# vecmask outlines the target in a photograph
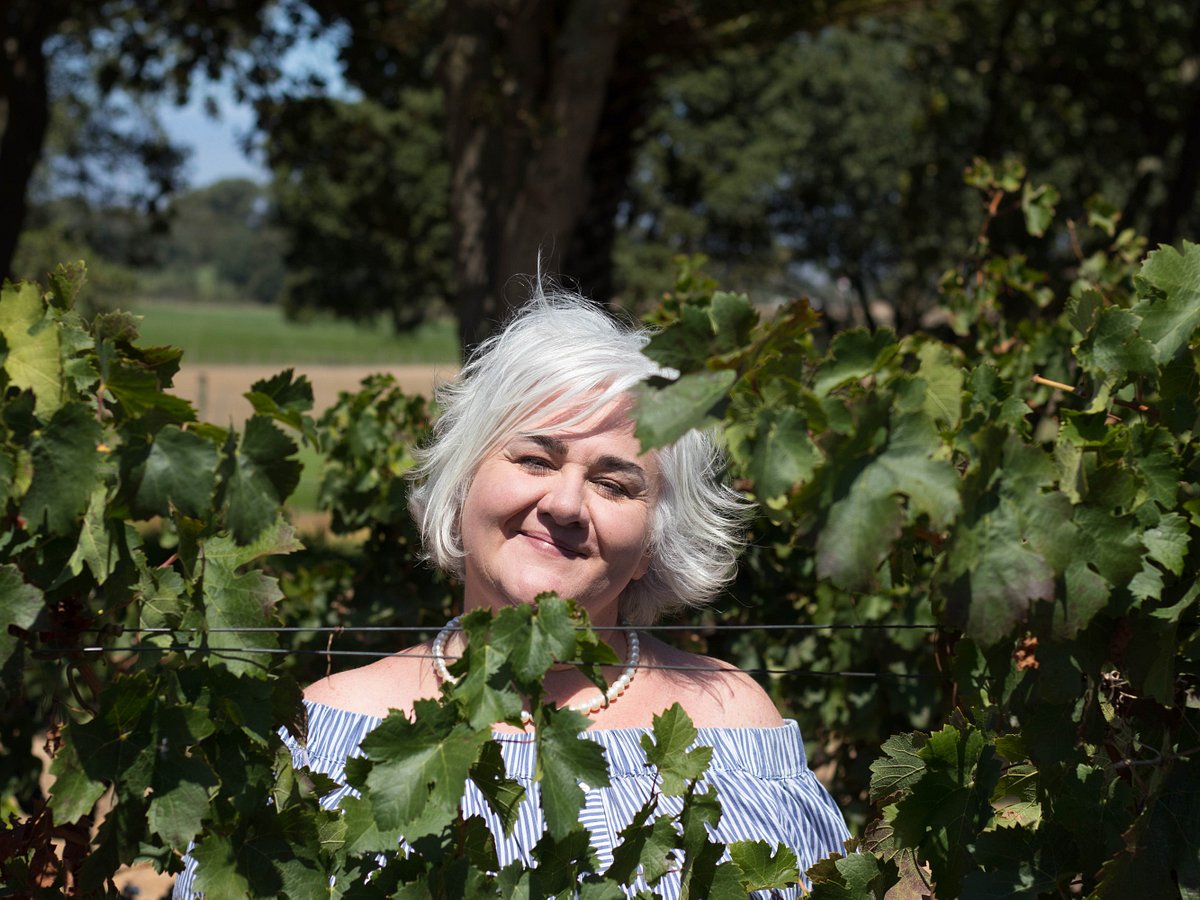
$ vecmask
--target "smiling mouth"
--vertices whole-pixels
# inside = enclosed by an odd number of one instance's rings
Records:
[[[555,549],[564,555],[570,558],[583,558],[585,554],[575,549],[560,543],[545,535],[531,533],[522,531],[521,534],[530,540]]]

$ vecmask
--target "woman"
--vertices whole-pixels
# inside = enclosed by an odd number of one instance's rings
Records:
[[[719,790],[724,814],[715,835],[719,840],[760,839],[788,844],[798,855],[801,871],[841,846],[847,836],[842,816],[806,766],[799,729],[781,719],[769,697],[754,681],[729,664],[677,650],[644,632],[613,628],[620,623],[650,626],[668,612],[709,602],[733,575],[745,503],[716,479],[720,456],[707,436],[693,431],[668,448],[642,453],[630,416],[633,385],[661,370],[640,352],[650,337],[645,330],[622,326],[577,296],[539,293],[505,329],[477,349],[458,380],[439,391],[442,411],[431,445],[422,450],[411,505],[431,562],[462,576],[465,611],[529,602],[544,590],[575,599],[586,608],[597,631],[626,662],[604,671],[611,688],[605,698],[573,668],[552,669],[545,678],[547,701],[588,711],[593,724],[586,734],[606,748],[613,787],[589,790],[581,819],[589,829],[602,867],[608,864],[617,835],[648,795],[651,780],[639,742],[654,716],[678,701],[700,730],[699,742],[715,747],[707,779]],[[345,759],[392,708],[411,714],[415,701],[438,696],[447,658],[456,656],[461,635],[449,627],[438,638],[372,664],[321,680],[305,691],[310,719],[307,747],[288,739],[295,760],[342,781]],[[463,815],[482,814],[492,827],[502,867],[514,858],[527,858],[542,829],[537,808],[525,803],[514,835],[508,839],[474,786],[468,784]],[[508,775],[529,784],[533,774],[533,742],[503,741]],[[654,888],[667,898],[679,893],[678,876],[669,875]],[[336,805],[349,789],[343,787],[324,801]],[[500,723],[497,731],[519,730]]]

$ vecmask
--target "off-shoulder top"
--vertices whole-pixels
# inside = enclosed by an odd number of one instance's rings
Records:
[[[712,836],[719,841],[764,840],[773,845],[783,842],[797,854],[801,873],[831,852],[842,852],[848,832],[840,811],[808,766],[798,724],[789,720],[779,727],[736,728],[722,727],[699,728],[696,744],[714,748],[705,782],[716,787],[723,814]],[[647,764],[640,740],[649,728],[589,730],[582,734],[605,748],[612,786],[599,788],[585,786],[586,802],[579,819],[589,829],[602,872],[611,862],[617,836],[650,796],[655,773]],[[343,783],[346,758],[361,754],[359,746],[364,737],[382,722],[381,718],[305,701],[309,718],[307,745],[283,734],[295,764],[328,775],[343,786],[321,800],[326,809],[336,807],[352,789]],[[508,774],[528,791],[510,838],[476,787],[468,782],[462,806],[463,816],[482,815],[494,837],[501,867],[516,859],[527,859],[544,830],[539,800],[539,785],[534,781],[535,743],[528,735],[496,733]],[[669,873],[652,888],[666,900],[679,896],[679,873]],[[175,884],[175,897],[190,897],[194,868],[191,864]],[[796,898],[797,887],[761,896]],[[669,811],[669,799],[659,802],[663,811]]]

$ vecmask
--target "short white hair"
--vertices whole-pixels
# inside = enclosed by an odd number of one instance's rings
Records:
[[[470,485],[482,461],[517,434],[530,431],[531,419],[560,426],[584,421],[614,401],[628,400],[631,389],[645,378],[667,373],[642,353],[653,332],[632,323],[618,321],[579,295],[535,283],[531,301],[519,309],[505,328],[478,345],[457,379],[436,389],[441,411],[430,444],[418,450],[410,510],[420,530],[426,554],[435,565],[461,576],[463,569],[460,517]],[[651,625],[668,613],[709,603],[733,577],[743,537],[747,500],[720,481],[725,461],[711,434],[692,430],[672,444],[654,451],[660,472],[652,513],[648,572],[628,584],[620,596],[620,615],[631,625]]]

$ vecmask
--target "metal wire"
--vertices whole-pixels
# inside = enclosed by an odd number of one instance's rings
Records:
[[[443,629],[435,625],[415,626],[259,626],[200,628],[192,627],[110,628],[56,629],[55,633],[69,632],[122,634],[126,632],[136,632],[142,634],[249,633],[430,633]],[[655,632],[777,631],[842,630],[908,630],[912,629],[935,630],[943,627],[935,623],[863,623],[859,624],[841,623],[820,624],[800,623],[796,624],[758,624],[754,625],[716,624],[689,625],[683,624],[642,626],[627,625],[591,626],[593,630],[626,632],[631,631]],[[575,630],[586,630],[586,626],[575,626]],[[461,627],[454,627],[452,631],[462,631]]]
[[[45,658],[62,657],[81,653],[150,652],[166,653],[171,652],[203,653],[217,656],[246,654],[283,655],[306,655],[322,657],[336,656],[382,658],[396,655],[390,651],[300,649],[257,647],[215,647],[174,644],[166,646],[137,644],[127,646],[45,647],[32,650],[34,657]],[[721,673],[727,675],[748,674],[829,677],[921,679],[949,680],[947,675],[919,673],[838,671],[834,672],[800,669],[782,669],[766,667],[741,669],[731,669],[719,667],[639,663],[638,668],[645,670]],[[433,659],[432,654],[406,654],[410,659]],[[447,660],[452,661],[458,658],[447,655]]]

